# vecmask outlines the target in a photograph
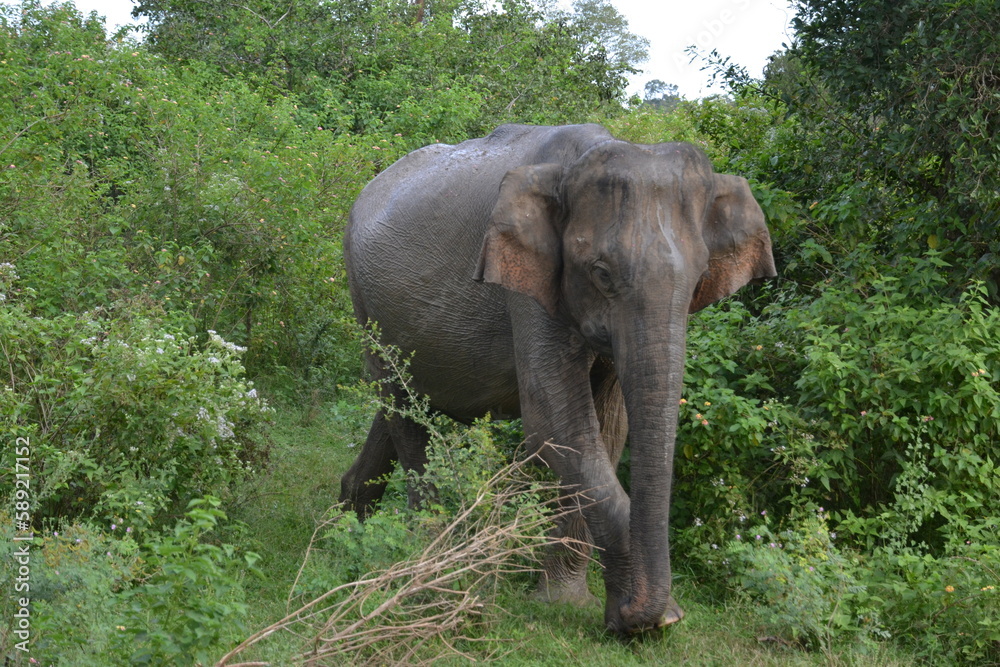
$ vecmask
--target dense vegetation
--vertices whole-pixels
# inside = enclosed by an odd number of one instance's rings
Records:
[[[598,610],[550,610],[523,599],[531,576],[449,580],[449,586],[480,584],[502,606],[518,606],[515,622],[475,606],[451,634],[412,643],[419,656],[452,646],[474,657],[555,664],[563,653],[619,665],[700,650],[709,662],[849,660],[993,663],[1000,661],[1000,393],[1000,235],[997,46],[992,2],[798,1],[795,45],[775,56],[764,80],[755,80],[715,55],[715,73],[730,82],[730,95],[695,102],[678,100],[667,83],[651,80],[645,101],[624,99],[626,78],[644,58],[646,45],[603,0],[578,0],[570,11],[524,0],[251,1],[241,4],[142,0],[135,11],[149,20],[145,39],[105,34],[103,22],[63,4],[0,8],[0,470],[30,470],[27,490],[10,473],[0,477],[0,582],[16,580],[15,535],[34,531],[31,561],[31,653],[16,649],[18,596],[6,582],[0,602],[0,650],[7,659],[54,664],[207,664],[303,602],[419,553],[514,453],[518,425],[457,426],[427,415],[441,445],[432,470],[442,507],[409,511],[399,476],[382,512],[362,527],[348,515],[314,527],[336,496],[336,474],[347,467],[372,409],[372,392],[361,381],[360,342],[351,323],[339,242],[349,206],[365,182],[409,149],[484,134],[500,122],[602,122],[621,138],[646,142],[687,139],[705,148],[718,170],[749,177],[772,230],[780,278],[706,310],[692,320],[672,522],[679,595],[690,616],[661,641],[625,644],[597,635]],[[461,516],[513,521],[548,492],[533,486],[513,508],[497,502]],[[280,665],[304,647],[288,632],[250,650]],[[732,608],[749,621],[736,627],[715,618]]]

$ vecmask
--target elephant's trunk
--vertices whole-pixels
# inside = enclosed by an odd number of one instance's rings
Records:
[[[630,525],[630,569],[629,596],[620,601],[616,620],[613,608],[607,610],[607,620],[611,626],[622,624],[617,630],[634,631],[657,626],[679,619],[680,611],[672,601],[668,530],[675,440],[684,366],[688,295],[682,285],[676,285],[673,302],[642,309],[642,314],[634,319],[632,329],[614,338],[615,360],[623,391],[628,418],[631,456]]]

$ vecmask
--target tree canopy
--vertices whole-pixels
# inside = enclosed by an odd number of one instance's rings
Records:
[[[631,33],[623,16],[606,0],[579,0],[570,12],[537,6],[529,0],[505,0],[497,4],[476,0],[429,0],[418,5],[405,0],[335,1],[307,0],[258,0],[237,4],[206,3],[188,0],[140,0],[133,13],[147,18],[148,42],[153,51],[181,61],[196,59],[213,64],[229,75],[239,74],[274,94],[294,96],[323,117],[324,126],[354,132],[382,130],[414,137],[415,143],[456,138],[482,132],[501,121],[564,122],[622,102],[628,77],[646,57],[647,41]]]

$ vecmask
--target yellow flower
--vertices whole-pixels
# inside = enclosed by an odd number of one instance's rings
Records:
[[[945,591],[949,593],[950,593],[954,592],[955,588],[953,587],[955,586],[949,585],[945,587]]]

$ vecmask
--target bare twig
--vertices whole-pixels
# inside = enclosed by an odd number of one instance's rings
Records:
[[[252,663],[229,663],[232,659],[262,639],[286,630],[306,639],[302,652],[289,658],[294,664],[414,664],[432,640],[440,642],[439,653],[464,656],[457,641],[480,641],[469,634],[489,621],[494,609],[492,598],[499,580],[504,574],[537,570],[536,549],[557,543],[585,551],[589,546],[568,538],[555,538],[547,532],[552,516],[518,500],[525,492],[558,491],[559,486],[538,487],[524,473],[531,459],[508,465],[484,484],[473,501],[462,507],[419,555],[361,580],[336,587],[286,615],[283,619],[257,632],[220,659],[215,667],[249,667]],[[342,595],[347,595],[338,602],[331,601]]]

